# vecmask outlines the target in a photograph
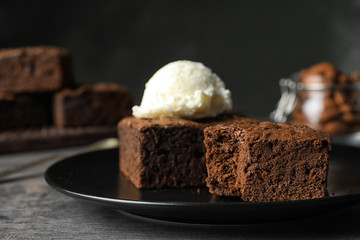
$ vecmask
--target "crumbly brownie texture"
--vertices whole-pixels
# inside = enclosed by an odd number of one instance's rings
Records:
[[[130,180],[136,187],[144,189],[149,188],[176,187],[197,186],[205,185],[206,172],[205,159],[205,148],[203,142],[203,129],[207,126],[219,123],[231,122],[235,119],[240,122],[245,121],[251,121],[256,122],[257,120],[241,117],[234,115],[225,115],[220,117],[211,119],[205,119],[197,122],[189,120],[172,118],[150,119],[140,119],[133,117],[126,118],[119,122],[118,128],[118,132],[120,143],[120,169]]]
[[[100,84],[88,85],[84,85],[74,90],[72,89],[65,89],[57,93],[54,97],[54,120],[55,126],[63,127],[84,126],[116,125],[124,117],[131,115],[131,108],[133,104],[133,98],[131,92],[124,87],[115,84],[105,83],[98,83]]]
[[[52,117],[51,108],[52,94],[18,94],[6,93],[0,92],[0,130],[7,130],[19,128],[32,128],[50,125]]]
[[[204,132],[205,136],[206,160],[208,175],[206,182],[211,193],[223,196],[240,196],[245,201],[280,201],[319,198],[326,196],[327,192],[327,177],[329,161],[329,153],[331,149],[331,141],[329,135],[321,131],[314,130],[304,125],[289,124],[278,124],[267,122],[263,122],[259,124],[245,123],[235,124],[226,126],[220,125],[205,128]]]
[[[64,49],[53,47],[23,47],[25,48],[7,49],[0,50],[0,87],[1,91],[18,93],[27,92],[55,91],[68,86],[72,86],[73,82],[71,66],[71,61],[69,53]]]

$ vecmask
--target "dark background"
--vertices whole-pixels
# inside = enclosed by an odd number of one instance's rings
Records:
[[[20,1],[0,0],[0,48],[36,45],[53,45],[65,47],[73,54],[75,79],[79,83],[114,82],[127,86],[135,94],[136,104],[140,103],[145,83],[159,68],[171,61],[183,59],[203,62],[221,77],[233,94],[234,107],[252,116],[264,116],[273,110],[280,95],[278,80],[294,72],[320,61],[330,61],[346,72],[360,69],[360,0],[341,1],[329,0],[305,1],[216,1],[203,0],[145,1],[96,1],[92,2],[78,1]]]

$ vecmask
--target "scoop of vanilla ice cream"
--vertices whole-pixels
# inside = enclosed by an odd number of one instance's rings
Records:
[[[138,118],[159,118],[164,117],[187,118],[196,118],[213,117],[223,112],[232,108],[231,93],[225,86],[222,80],[208,68],[201,63],[197,62],[183,60],[169,63],[156,72],[146,84],[141,104],[142,105],[133,107],[133,115]]]

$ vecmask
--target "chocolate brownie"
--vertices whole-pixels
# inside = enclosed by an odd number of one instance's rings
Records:
[[[147,119],[131,117],[126,118],[119,122],[118,127],[118,132],[120,143],[120,169],[130,180],[136,187],[144,189],[149,188],[176,187],[198,186],[205,185],[206,172],[205,159],[205,153],[203,129],[208,126],[220,123],[229,123],[233,121],[248,121],[257,122],[257,120],[241,117],[232,114],[228,114],[215,118],[211,118],[195,121],[183,119],[170,118],[152,119]]]
[[[61,48],[40,46],[41,47],[28,47],[12,49],[4,49],[0,51],[0,87],[1,91],[18,93],[23,92],[55,91],[67,86],[71,86],[73,83],[70,54],[66,50]]]
[[[131,115],[131,108],[133,104],[133,97],[129,90],[124,87],[115,84],[105,83],[100,83],[92,85],[83,85],[76,89],[65,89],[54,95],[54,121],[55,125],[60,127],[79,126],[92,126],[111,125],[116,126],[119,121],[124,117]]]
[[[32,128],[37,127],[46,126],[51,124],[52,117],[51,104],[52,99],[52,95],[44,93],[42,94],[16,94],[0,92],[0,130],[6,130],[24,128]]]
[[[226,126],[220,125],[207,127],[204,131],[205,136],[206,160],[208,175],[206,182],[210,192],[222,196],[239,196],[245,201],[281,201],[305,199],[320,198],[327,195],[327,179],[329,160],[329,153],[331,149],[331,139],[327,133],[312,129],[304,125],[288,124],[278,124],[267,122],[261,122],[260,124],[246,123],[234,124]]]

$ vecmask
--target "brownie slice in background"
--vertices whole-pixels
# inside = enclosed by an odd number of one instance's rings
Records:
[[[50,125],[52,122],[52,113],[51,109],[52,101],[52,95],[48,93],[36,94],[18,94],[6,93],[0,92],[0,131],[5,130],[17,129],[22,128],[34,128],[46,126]]]
[[[69,87],[73,85],[71,62],[70,55],[67,50],[61,48],[44,46],[37,47],[27,47],[12,49],[4,49],[0,50],[0,91],[16,93],[29,92],[34,92],[55,91],[65,87]]]
[[[328,134],[303,125],[289,124],[278,124],[267,122],[263,122],[259,124],[245,123],[235,124],[226,126],[222,125],[208,127],[204,130],[206,151],[206,160],[208,175],[206,181],[211,193],[223,196],[239,196],[245,201],[281,201],[307,199],[326,197],[327,191],[327,180],[329,160],[329,153],[331,149],[331,140]]]
[[[131,109],[133,105],[133,97],[130,91],[124,87],[115,84],[105,83],[99,83],[92,85],[83,85],[76,89],[65,89],[55,94],[53,107],[54,121],[55,126],[61,127],[92,126],[104,126],[111,125],[116,126],[121,119],[127,116],[131,115]]]
[[[248,121],[255,122],[259,122],[257,120],[230,114],[215,118],[211,118],[194,121],[190,120],[171,118],[149,119],[130,117],[126,118],[119,122],[118,127],[120,154],[120,169],[137,188],[145,189],[150,188],[177,187],[204,186],[207,174],[206,170],[205,157],[204,137],[203,130],[206,126],[222,123],[229,123],[235,121],[244,122]]]

